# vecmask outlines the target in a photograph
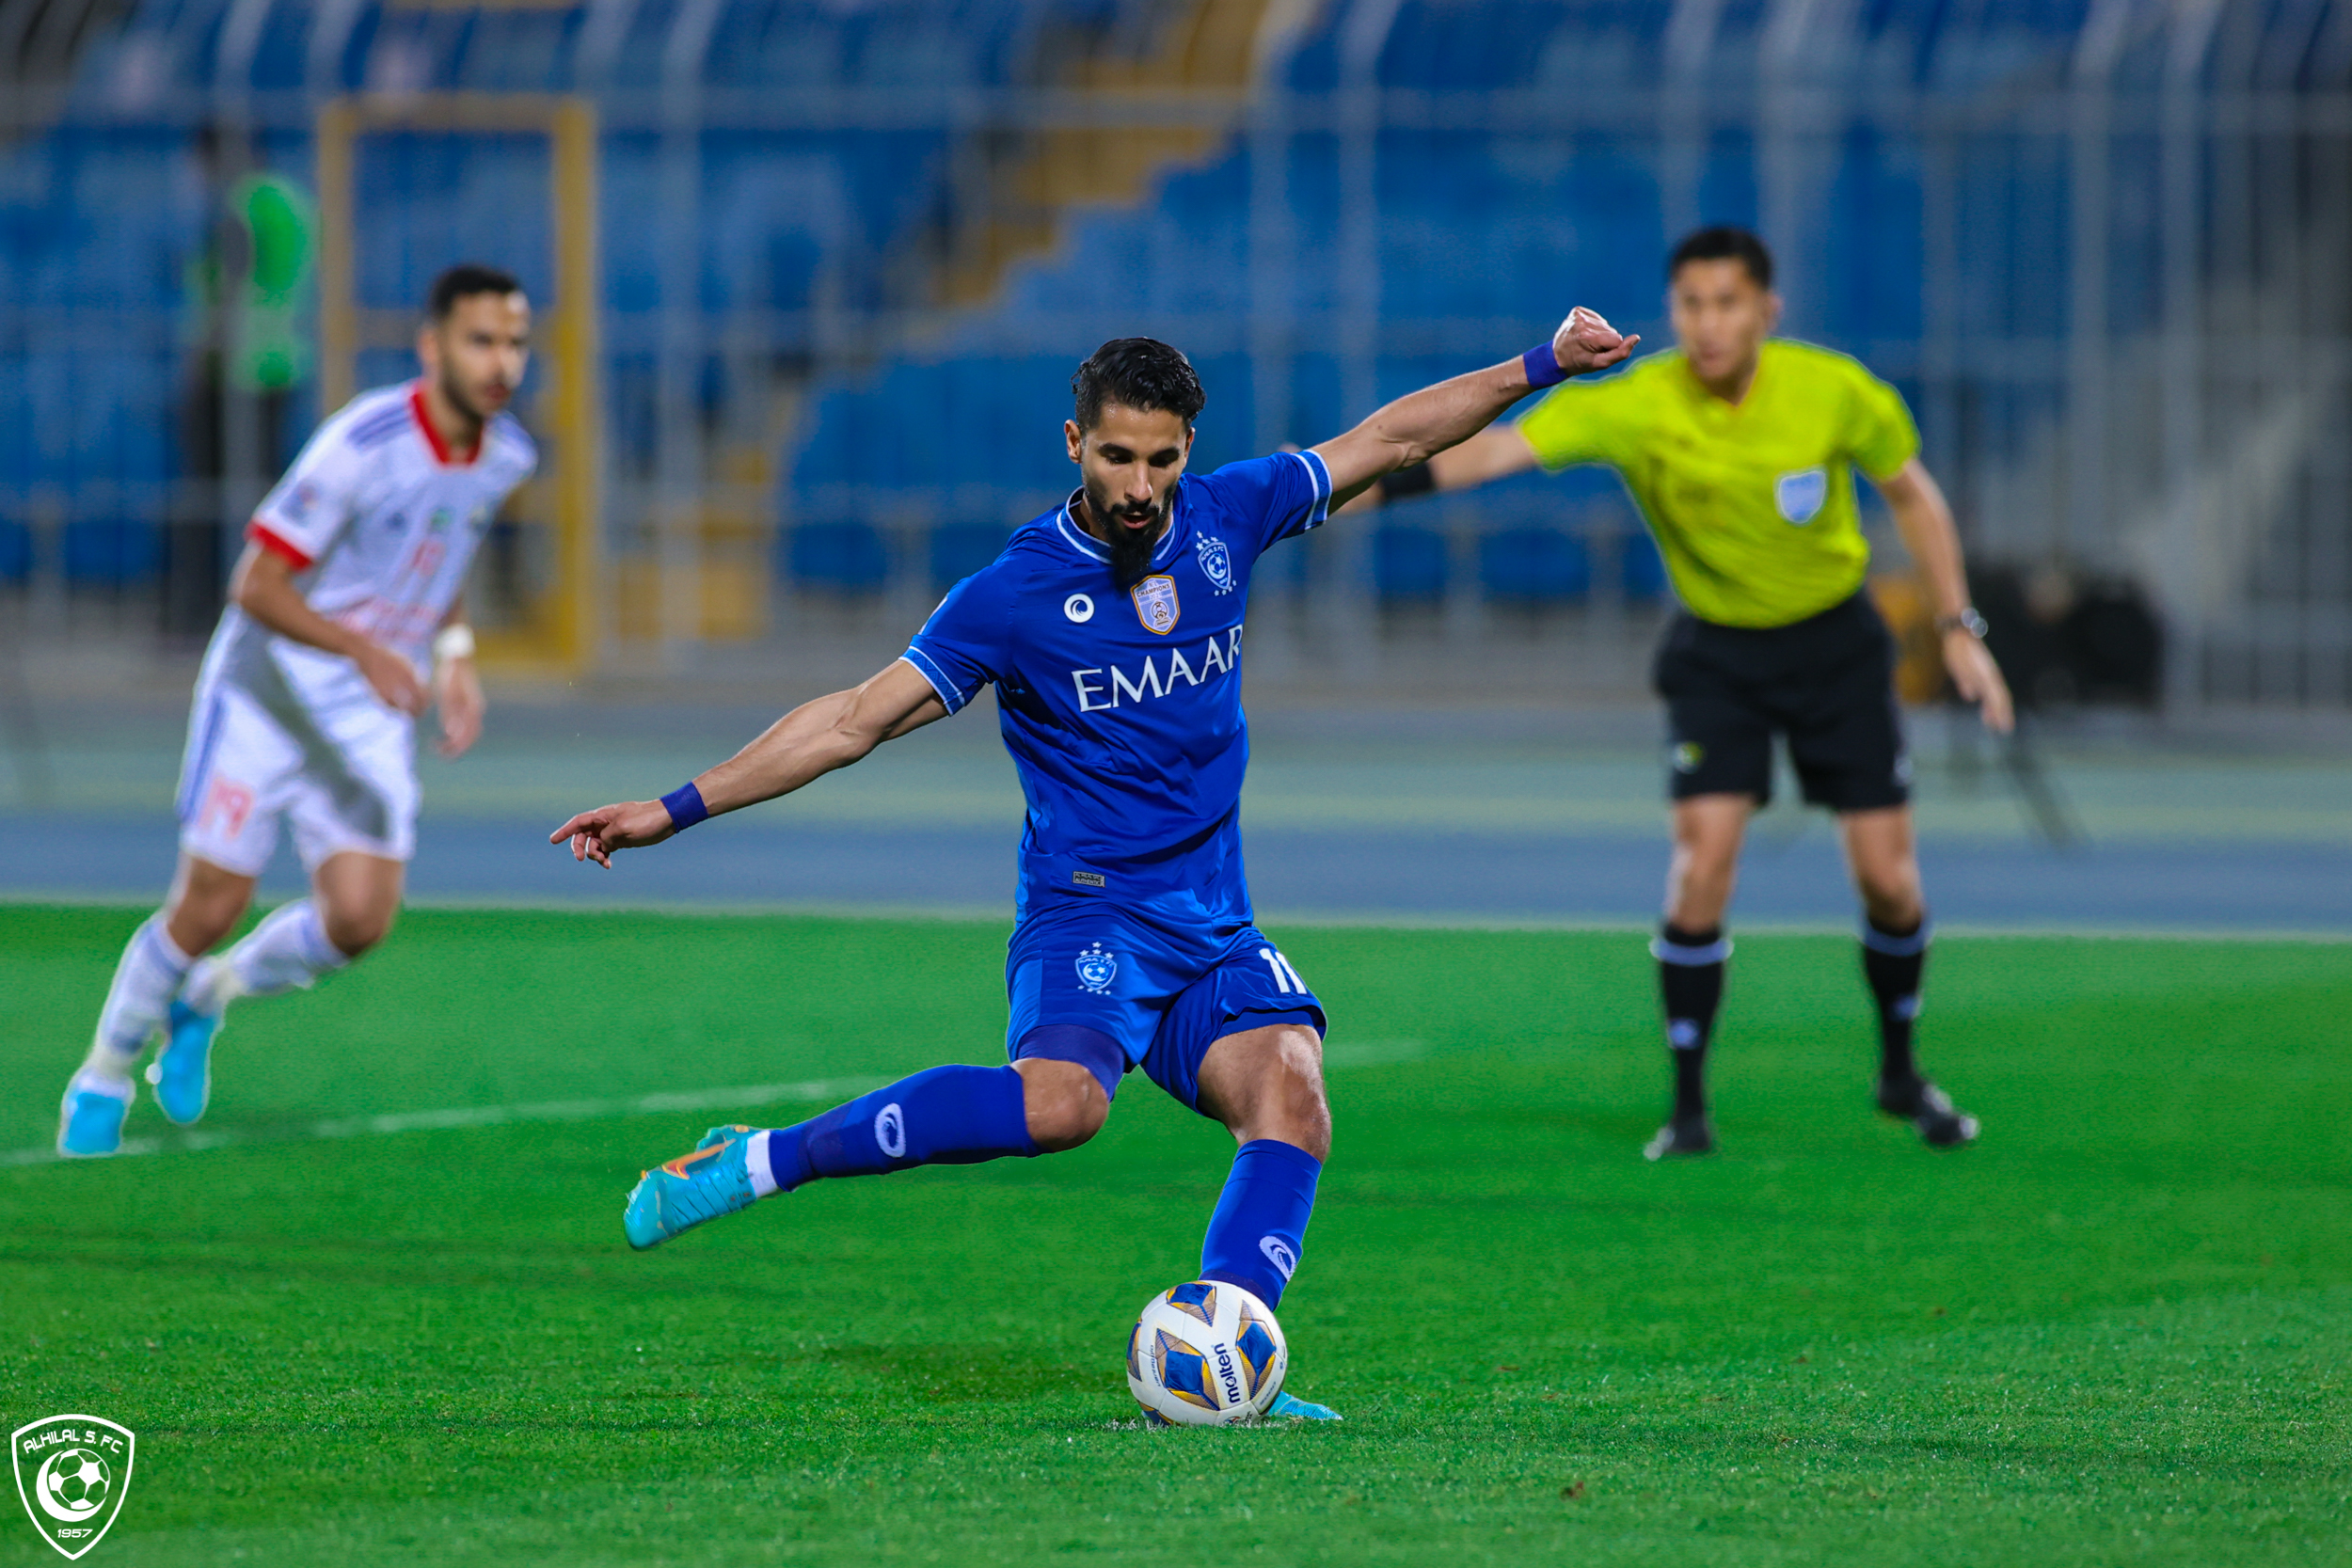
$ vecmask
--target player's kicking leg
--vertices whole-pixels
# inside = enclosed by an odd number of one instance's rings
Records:
[[[1842,813],[1837,820],[1851,868],[1864,905],[1860,957],[1880,1021],[1883,1057],[1875,1099],[1883,1113],[1911,1122],[1924,1142],[1933,1148],[1954,1148],[1974,1141],[1979,1132],[1978,1119],[1956,1107],[1941,1088],[1918,1070],[1914,1054],[1914,1031],[1919,1009],[1922,975],[1932,929],[1923,901],[1908,806]]]
[[[820,1179],[877,1175],[935,1164],[973,1164],[1009,1157],[1027,1157],[1076,1147],[1090,1138],[1107,1117],[1108,1100],[1087,1069],[1069,1062],[1026,1061],[1005,1067],[941,1066],[911,1076],[786,1129],[714,1128],[694,1150],[644,1173],[625,1205],[624,1229],[632,1247],[648,1249],[701,1224]]]
[[[119,1148],[123,1123],[135,1093],[131,1071],[152,1037],[167,1024],[191,967],[231,930],[250,902],[256,879],[183,852],[167,905],[139,927],[119,961],[87,1056],[68,1085],[61,1106],[57,1151],[69,1157],[110,1156]]]

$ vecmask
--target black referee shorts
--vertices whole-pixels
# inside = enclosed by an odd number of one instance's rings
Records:
[[[1668,706],[1670,797],[1677,800],[1710,794],[1745,794],[1769,802],[1772,786],[1772,737],[1784,734],[1805,801],[1839,812],[1880,809],[1907,803],[1912,772],[1893,689],[1895,650],[1891,636],[1866,594],[1860,593],[1827,611],[1783,627],[1743,628],[1711,624],[1683,612],[1670,626],[1654,664],[1653,683]]]

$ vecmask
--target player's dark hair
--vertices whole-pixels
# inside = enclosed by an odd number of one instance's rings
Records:
[[[1738,260],[1759,288],[1769,290],[1772,287],[1773,264],[1771,253],[1762,241],[1751,231],[1735,226],[1722,225],[1702,229],[1682,240],[1674,250],[1666,271],[1669,282],[1687,262]]]
[[[1082,430],[1093,429],[1105,404],[1116,404],[1140,411],[1174,412],[1189,428],[1205,404],[1205,392],[1188,358],[1174,347],[1151,338],[1118,339],[1102,344],[1072,376],[1075,421]]]
[[[514,275],[504,270],[478,263],[465,262],[447,268],[433,282],[427,297],[427,318],[436,324],[446,321],[459,299],[487,293],[505,295],[523,292],[521,284]]]

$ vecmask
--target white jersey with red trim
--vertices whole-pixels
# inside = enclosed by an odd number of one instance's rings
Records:
[[[421,384],[411,383],[363,393],[324,423],[260,506],[248,530],[248,538],[288,560],[296,570],[295,584],[313,610],[421,664],[434,633],[461,591],[476,548],[497,510],[536,467],[535,447],[516,420],[502,413],[489,420],[474,452],[454,455],[444,447],[426,416]]]
[[[224,614],[199,676],[178,803],[184,851],[241,875],[257,876],[271,858],[281,818],[292,817],[303,862],[311,868],[346,850],[405,862],[411,851],[418,803],[413,720],[381,702],[352,660],[275,634],[232,605]],[[433,633],[457,598],[481,539],[500,504],[534,470],[535,450],[516,420],[502,415],[488,422],[476,451],[456,457],[442,446],[425,416],[421,389],[413,384],[364,393],[323,424],[256,513],[248,538],[294,565],[294,583],[310,608],[410,659],[423,672]]]

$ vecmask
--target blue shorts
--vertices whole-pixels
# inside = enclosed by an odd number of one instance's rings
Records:
[[[1119,1075],[1140,1066],[1153,1082],[1188,1107],[1198,1110],[1199,1069],[1212,1044],[1230,1034],[1291,1022],[1325,1032],[1327,1020],[1319,1002],[1272,942],[1252,925],[1171,926],[1143,912],[1088,898],[1031,911],[1011,938],[1006,971],[1010,1010],[1007,1053],[1012,1060],[1040,1056],[1078,1061],[1093,1069],[1108,1093],[1115,1094]],[[1101,1037],[1115,1044],[1121,1059],[1113,1061]]]

